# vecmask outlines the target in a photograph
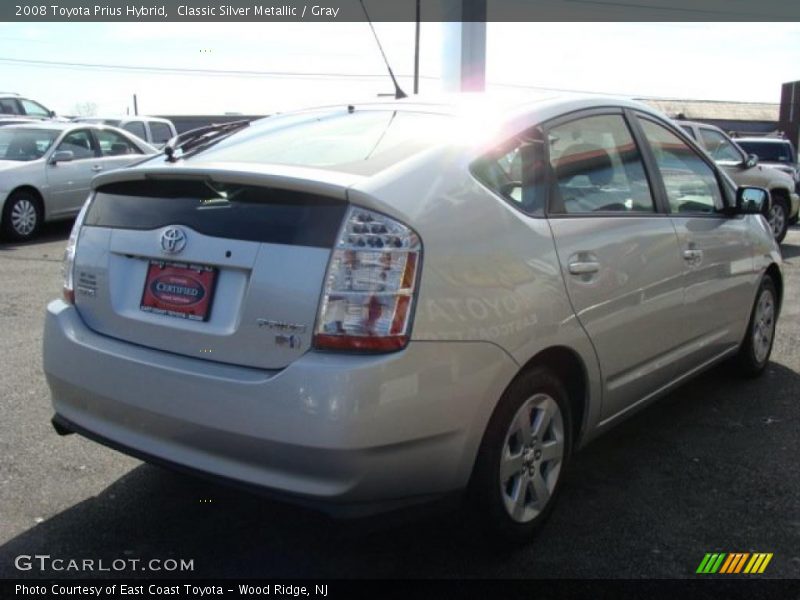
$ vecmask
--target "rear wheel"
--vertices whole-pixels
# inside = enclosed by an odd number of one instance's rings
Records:
[[[786,235],[789,224],[789,205],[785,198],[779,195],[775,195],[772,199],[772,203],[768,215],[768,220],[771,230],[777,242],[782,242]]]
[[[470,486],[472,507],[479,522],[495,537],[514,542],[528,541],[550,513],[560,486],[561,476],[569,456],[572,440],[571,418],[567,394],[561,382],[548,369],[534,368],[517,379],[505,393],[491,419],[483,440]]]
[[[42,216],[41,204],[38,197],[28,191],[20,191],[9,196],[5,203],[2,220],[2,227],[4,235],[9,239],[17,241],[24,241],[34,238],[41,226]]]
[[[777,296],[775,284],[770,276],[766,275],[763,279],[756,297],[747,331],[737,356],[738,365],[742,374],[749,377],[759,376],[764,370],[768,362],[772,349],[775,334],[777,318]]]

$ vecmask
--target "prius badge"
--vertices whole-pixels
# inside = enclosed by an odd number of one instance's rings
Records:
[[[160,244],[163,251],[170,254],[176,254],[181,252],[186,245],[187,239],[186,235],[183,230],[177,227],[169,227],[161,234]]]

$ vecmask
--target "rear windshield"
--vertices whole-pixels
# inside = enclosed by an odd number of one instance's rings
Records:
[[[99,188],[87,212],[84,224],[90,226],[139,230],[150,230],[172,225],[183,225],[208,236],[257,242],[329,248],[333,246],[347,205],[344,202],[318,195],[254,186],[178,180],[168,181],[127,182],[111,184]]]
[[[280,164],[327,169],[361,175],[372,175],[443,141],[444,132],[452,120],[447,115],[389,110],[356,110],[352,112],[319,112],[271,118],[223,141],[198,154],[201,160]]]
[[[756,141],[744,141],[736,140],[738,145],[749,154],[756,154],[760,160],[764,161],[775,162],[791,163],[795,162],[793,155],[792,149],[788,143],[782,142]]]

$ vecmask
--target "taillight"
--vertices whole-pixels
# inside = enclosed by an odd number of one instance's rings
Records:
[[[74,287],[73,272],[75,253],[80,232],[85,216],[88,207],[91,201],[91,196],[84,204],[79,213],[73,225],[65,251],[62,270],[63,276],[63,297],[66,302],[73,304],[75,299],[74,292]]]
[[[314,340],[314,347],[318,349],[384,352],[402,349],[408,344],[422,250],[419,236],[406,225],[379,213],[353,206],[348,211],[337,243],[333,250],[326,276]]]

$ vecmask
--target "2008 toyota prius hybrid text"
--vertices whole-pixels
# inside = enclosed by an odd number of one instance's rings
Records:
[[[550,512],[572,452],[629,414],[723,359],[737,360],[741,374],[761,374],[770,356],[783,291],[779,251],[763,215],[769,208],[766,190],[735,185],[686,135],[663,116],[636,102],[604,98],[548,97],[513,105],[478,96],[426,103],[416,100],[317,109],[198,130],[172,141],[165,153],[128,169],[99,175],[71,234],[65,260],[64,298],[48,304],[44,340],[44,363],[59,433],[76,432],[135,456],[263,490],[337,514],[362,514],[462,492],[478,523],[505,538],[526,539]]]

